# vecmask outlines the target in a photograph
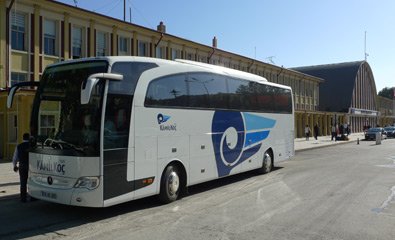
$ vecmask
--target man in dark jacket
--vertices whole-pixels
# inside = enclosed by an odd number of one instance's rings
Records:
[[[319,127],[317,122],[314,127],[314,137],[317,141],[318,139],[319,131]]]
[[[27,200],[27,184],[29,165],[29,157],[28,153],[30,146],[29,139],[30,137],[28,133],[24,133],[26,134],[23,134],[23,142],[17,145],[17,146],[14,153],[13,160],[13,168],[16,173],[19,169],[20,181],[20,198],[21,202],[26,202]],[[19,168],[17,165],[18,161],[19,163]]]

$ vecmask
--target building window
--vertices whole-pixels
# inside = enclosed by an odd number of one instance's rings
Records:
[[[24,14],[12,12],[11,27],[11,31],[12,29],[11,36],[11,45],[12,49],[24,51],[26,50],[25,41],[25,18],[26,18]]]
[[[96,56],[105,56],[107,52],[107,34],[103,32],[97,32],[96,49]]]
[[[176,49],[172,49],[171,54],[171,59],[174,60],[178,58],[181,58],[181,51]]]
[[[27,79],[27,75],[25,73],[11,72],[11,82],[10,86],[12,86],[17,83],[21,82],[25,82]]]
[[[47,55],[51,55],[55,56],[57,52],[56,49],[56,22],[52,20],[45,20],[44,23],[44,53]]]
[[[128,38],[123,37],[119,37],[118,51],[118,55],[128,55]]]
[[[53,115],[46,115],[42,114],[44,115],[40,115],[40,130],[39,134],[43,136],[47,136],[51,138],[54,137],[55,127],[55,116]]]
[[[8,117],[8,141],[12,143],[16,143],[17,141],[18,123],[18,119],[16,114],[10,114]]]
[[[148,56],[148,44],[146,42],[140,41],[138,43],[138,56]]]
[[[195,60],[195,54],[191,53],[187,53],[187,58],[185,59],[190,60]]]
[[[205,63],[207,63],[208,58],[205,56],[199,56],[199,61]]]
[[[72,35],[73,40],[72,44],[72,57],[73,59],[77,59],[83,57],[82,48],[83,39],[82,36],[83,36],[82,32],[82,28],[76,27],[74,27],[72,31],[73,37]]]
[[[160,46],[156,47],[156,58],[160,58],[164,59],[166,54],[165,53],[165,47],[158,47]]]

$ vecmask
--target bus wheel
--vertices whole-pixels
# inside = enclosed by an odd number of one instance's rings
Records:
[[[259,169],[259,173],[263,174],[268,173],[272,170],[273,165],[271,164],[273,163],[271,153],[267,151],[264,154],[262,167]]]
[[[176,166],[171,165],[166,168],[166,169],[161,179],[160,193],[159,196],[160,201],[164,203],[169,203],[174,201],[178,198],[180,190],[180,177],[179,172]]]

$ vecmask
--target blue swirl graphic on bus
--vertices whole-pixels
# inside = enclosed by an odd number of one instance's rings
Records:
[[[258,152],[263,142],[269,135],[270,131],[269,129],[273,128],[276,122],[275,120],[247,113],[222,111],[216,111],[214,114],[212,124],[212,138],[217,166],[218,174],[221,177],[229,174],[232,169]]]
[[[170,116],[164,115],[160,113],[157,115],[157,120],[159,125],[160,124],[164,123],[170,119]]]

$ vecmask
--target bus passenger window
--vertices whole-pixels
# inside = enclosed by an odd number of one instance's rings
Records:
[[[186,77],[184,73],[179,75],[172,75],[157,79],[151,82],[148,88],[145,104],[148,106],[157,106],[180,107],[188,107],[188,98]]]

